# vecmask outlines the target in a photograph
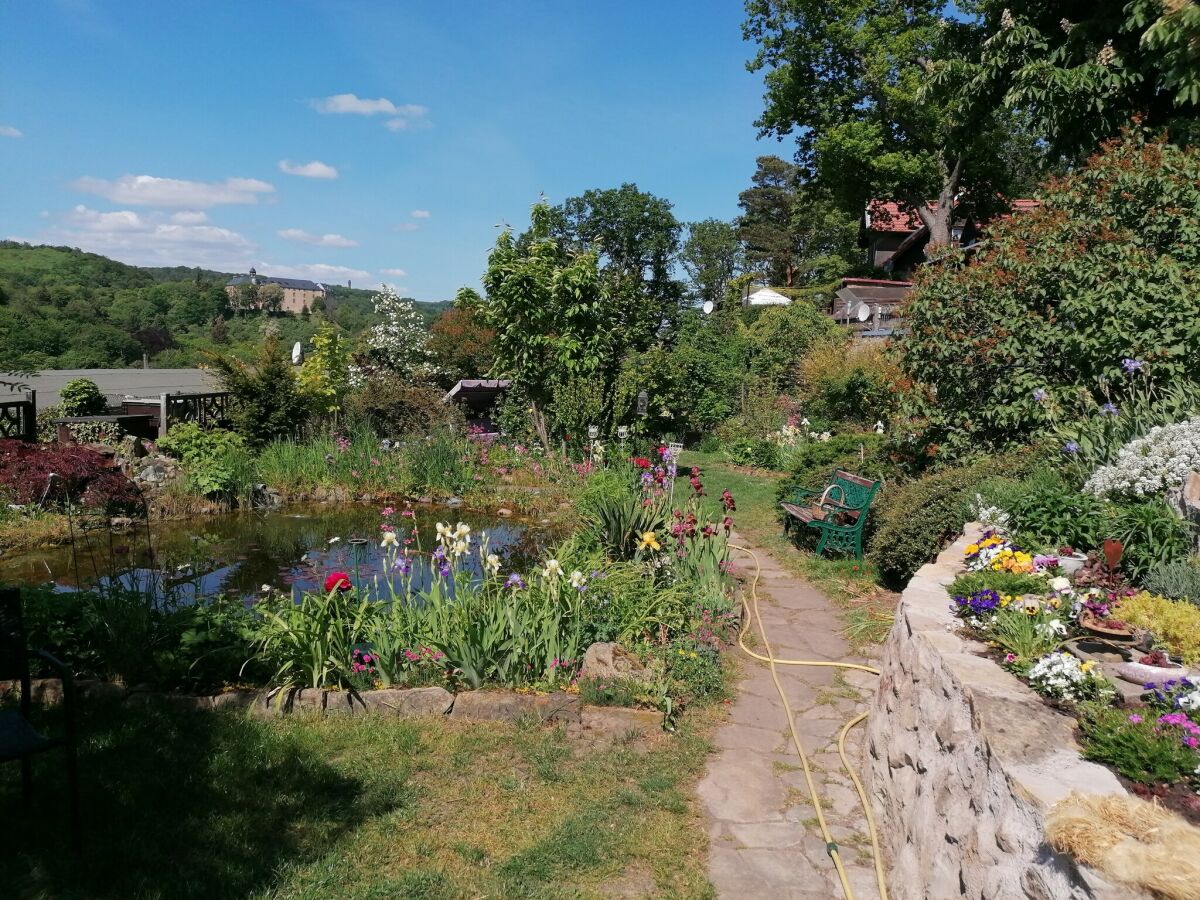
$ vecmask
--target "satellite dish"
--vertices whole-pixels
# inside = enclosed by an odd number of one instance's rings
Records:
[[[291,354],[292,364],[297,366],[302,364],[304,359],[304,355],[301,342],[297,341],[294,345]]]
[[[867,322],[871,316],[871,309],[869,305],[865,303],[860,303],[855,312],[855,316],[859,322]]]
[[[705,315],[708,315],[712,313],[714,308],[714,303],[710,300],[706,300],[702,306],[702,310]]]

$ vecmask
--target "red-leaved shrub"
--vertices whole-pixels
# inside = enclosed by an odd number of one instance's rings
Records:
[[[8,501],[19,504],[40,503],[50,506],[62,506],[69,501],[94,509],[108,511],[136,511],[144,505],[140,492],[130,479],[112,465],[111,459],[100,452],[78,445],[42,444],[6,439],[0,441],[0,491],[6,495]]]

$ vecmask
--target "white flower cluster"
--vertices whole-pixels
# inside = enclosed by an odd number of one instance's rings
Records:
[[[1200,415],[1180,423],[1152,428],[1144,437],[1133,440],[1120,449],[1115,463],[1098,468],[1085,483],[1084,489],[1098,496],[1115,495],[1160,496],[1180,486],[1190,471],[1200,468]]]
[[[1176,701],[1180,709],[1189,713],[1195,713],[1200,712],[1200,687],[1197,687],[1189,692],[1176,697]]]
[[[977,493],[971,506],[972,518],[987,528],[1002,531],[1009,531],[1011,524],[1011,518],[1008,512],[997,506],[988,504],[981,495]]]
[[[1081,663],[1079,659],[1067,652],[1055,652],[1040,658],[1029,670],[1027,677],[1032,687],[1046,695],[1061,699],[1080,699],[1093,694],[1103,685],[1103,676],[1093,671],[1095,667],[1094,663]]]

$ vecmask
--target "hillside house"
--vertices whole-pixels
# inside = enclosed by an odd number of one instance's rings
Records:
[[[872,200],[866,204],[860,226],[859,245],[864,248],[867,265],[901,276],[909,275],[925,261],[925,249],[929,240],[929,230],[921,221],[915,210],[909,209],[894,201]],[[951,241],[954,246],[971,247],[981,238],[982,228],[972,215],[955,219],[951,227]],[[1016,213],[1035,208],[1041,204],[1035,200],[1018,199],[1012,202],[1012,212]],[[930,203],[931,208],[936,209],[937,203]]]
[[[245,285],[249,284],[257,286],[260,292],[266,287],[273,286],[278,289],[279,303],[279,311],[294,314],[299,314],[313,309],[313,304],[319,299],[323,301],[327,298],[328,291],[324,285],[308,280],[257,275],[255,268],[251,268],[248,274],[236,276],[230,279],[226,286],[226,291],[235,306],[241,299]]]
[[[915,212],[894,201],[872,200],[867,203],[860,226],[859,245],[863,247],[867,264],[895,276],[892,280],[864,278],[844,278],[836,293],[830,312],[836,320],[849,326],[860,338],[886,338],[901,330],[900,307],[911,288],[911,281],[904,280],[927,261],[925,252],[929,239],[929,230]],[[951,227],[952,246],[967,248],[975,247],[982,236],[982,227],[971,215],[955,219]],[[1039,207],[1039,201],[1021,199],[1012,202],[1012,214]]]

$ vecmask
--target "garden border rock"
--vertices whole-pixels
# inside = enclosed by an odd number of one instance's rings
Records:
[[[582,705],[578,696],[562,692],[539,694],[497,690],[464,691],[456,695],[442,687],[388,688],[358,692],[303,688],[284,690],[231,690],[209,695],[190,695],[157,691],[141,686],[128,687],[116,683],[82,679],[74,682],[80,698],[116,700],[131,704],[162,703],[199,710],[222,709],[244,710],[253,717],[272,718],[298,712],[326,715],[374,714],[393,717],[445,716],[458,721],[489,721],[530,722],[565,726],[568,735],[596,742],[611,742],[646,736],[662,730],[663,715],[656,710]],[[62,687],[59,679],[32,679],[31,699],[38,704],[54,704],[62,701]],[[0,699],[19,691],[19,681],[0,681]]]
[[[1114,774],[1105,767],[1083,760],[1074,738],[1075,720],[1046,706],[1035,692],[983,655],[986,646],[959,635],[945,586],[962,572],[963,549],[982,535],[982,527],[972,522],[963,536],[917,573],[902,594],[893,627],[884,646],[879,683],[867,727],[866,785],[879,817],[880,835],[890,859],[889,887],[895,900],[966,897],[975,900],[1118,900],[1137,900],[1148,896],[1124,885],[1117,887],[1048,846],[1043,833],[1048,808],[1073,790],[1097,794],[1127,794]]]

